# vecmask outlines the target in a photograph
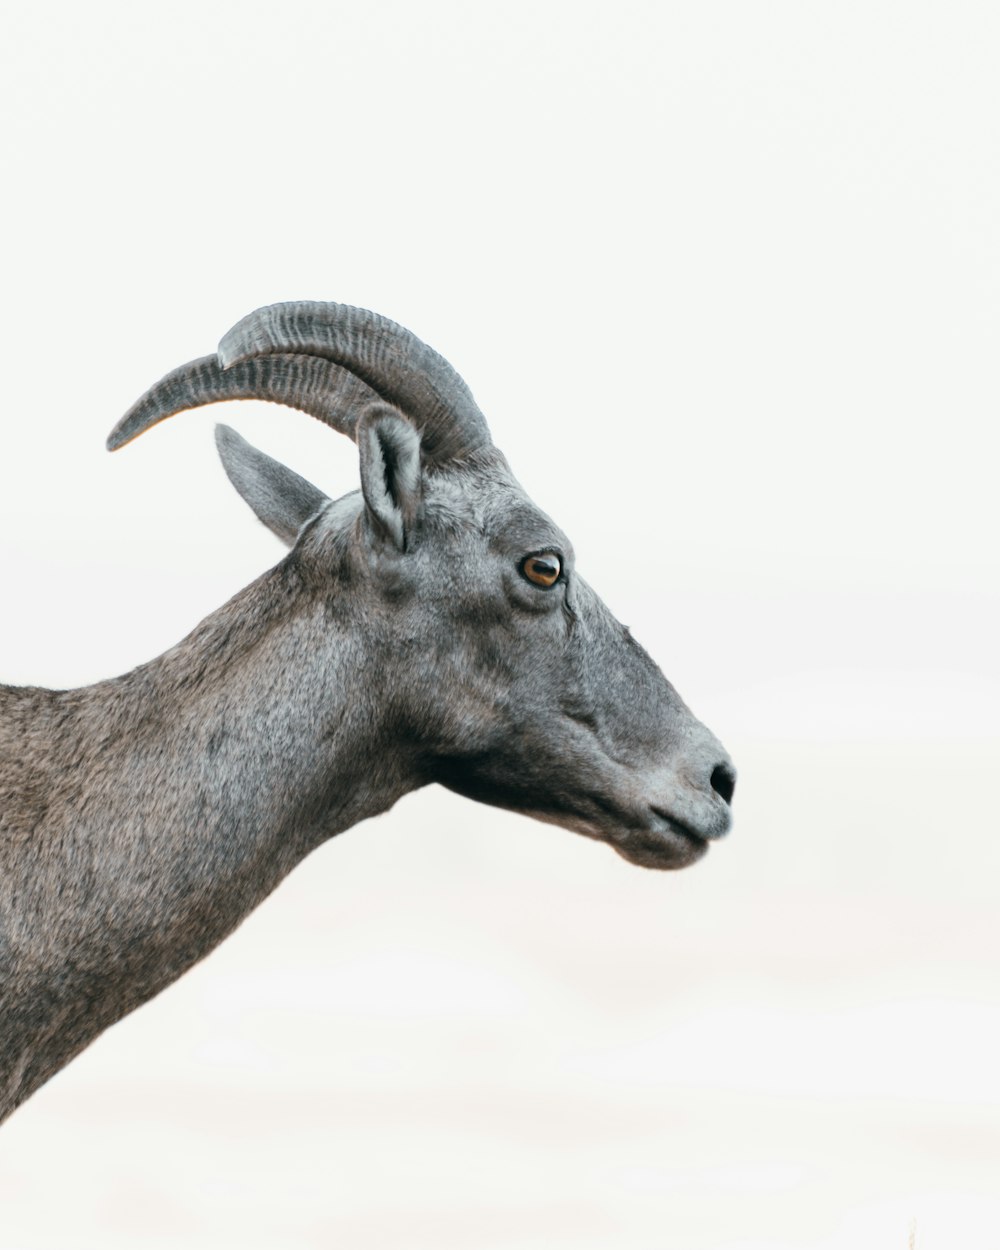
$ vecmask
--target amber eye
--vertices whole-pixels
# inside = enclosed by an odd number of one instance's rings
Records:
[[[546,552],[540,554],[527,556],[521,563],[521,571],[525,578],[534,584],[546,588],[552,588],[559,579],[562,569],[561,558],[553,552]]]

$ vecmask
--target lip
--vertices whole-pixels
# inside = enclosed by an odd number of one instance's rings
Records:
[[[709,838],[661,809],[651,808],[649,821],[644,828],[630,830],[627,836],[614,838],[612,844],[615,850],[630,862],[646,867],[669,870],[687,867],[703,857],[709,849]]]
[[[713,840],[712,833],[700,831],[662,809],[652,806],[651,811],[654,818],[651,828],[652,833],[668,833],[690,842],[700,848],[707,849],[709,841]]]
[[[703,830],[696,828],[663,809],[654,805],[631,809],[613,802],[604,794],[592,793],[587,796],[589,811],[531,807],[505,801],[494,792],[487,796],[466,784],[459,785],[450,779],[445,783],[458,792],[569,830],[609,845],[627,861],[640,866],[661,870],[673,870],[686,867],[700,860],[708,851],[710,842],[723,836],[728,831],[730,820],[711,819]]]
[[[657,824],[653,831],[658,835],[657,842],[662,839],[663,850],[668,858],[684,864],[690,863],[706,854],[709,846],[709,839],[683,822],[657,808],[652,808]]]

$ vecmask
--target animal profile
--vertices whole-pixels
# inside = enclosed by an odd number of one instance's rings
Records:
[[[175,369],[147,392],[115,427],[107,443],[113,451],[179,411],[234,398],[266,399],[304,411],[357,442],[361,488],[335,500],[222,425],[216,439],[226,474],[253,511],[288,547],[288,555],[163,655],[121,677],[76,690],[0,687],[0,1120],[107,1027],[167,986],[226,937],[313,848],[360,821],[386,811],[407,793],[435,782],[475,800],[533,816],[607,843],[633,864],[668,870],[690,865],[729,830],[735,774],[728,755],[577,571],[573,545],[520,488],[464,381],[442,357],[402,327],[374,313],[333,303],[295,302],[258,309],[225,334],[217,353]]]

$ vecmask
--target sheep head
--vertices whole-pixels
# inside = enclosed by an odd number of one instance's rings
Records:
[[[362,489],[335,501],[225,427],[218,427],[218,446],[229,477],[260,519],[285,542],[313,592],[329,595],[373,657],[370,698],[384,719],[386,748],[410,757],[416,785],[434,780],[472,798],[570,828],[610,844],[631,863],[671,869],[692,863],[729,830],[735,773],[725,750],[685,705],[654,663],[577,572],[569,538],[526,496],[497,448],[467,386],[446,361],[402,327],[366,311],[325,302],[275,305],[249,315],[224,337],[218,353],[174,370],[142,397],[110,434],[109,448],[116,449],[173,412],[232,398],[263,398],[304,410],[357,441]]]

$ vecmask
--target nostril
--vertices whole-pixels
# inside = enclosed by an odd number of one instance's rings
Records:
[[[735,787],[735,774],[732,768],[725,764],[718,764],[714,769],[711,775],[710,782],[712,788],[722,799],[727,805],[731,804]]]

